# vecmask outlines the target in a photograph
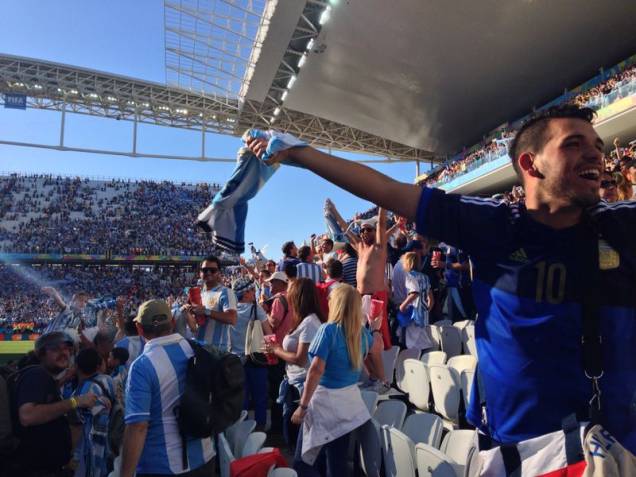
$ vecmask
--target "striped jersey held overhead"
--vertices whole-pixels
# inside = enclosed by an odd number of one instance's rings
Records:
[[[180,335],[176,333],[147,341],[143,352],[131,365],[126,391],[125,424],[131,424],[141,422],[148,422],[148,429],[144,446],[137,468],[137,474],[177,474],[196,469],[204,465],[214,457],[215,453],[211,439],[187,438],[187,453],[189,467],[184,468],[182,453],[182,438],[179,432],[175,411],[183,394],[188,360],[194,353],[188,342]]]

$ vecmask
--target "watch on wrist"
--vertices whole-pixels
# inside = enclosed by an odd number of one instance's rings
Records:
[[[299,407],[304,411],[306,411],[308,408],[309,407],[305,405],[299,404]]]

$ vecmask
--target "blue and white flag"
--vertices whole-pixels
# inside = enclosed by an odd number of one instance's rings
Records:
[[[197,219],[197,224],[205,230],[212,233],[213,244],[232,253],[241,253],[245,251],[244,234],[248,208],[248,201],[256,195],[278,168],[280,164],[268,165],[267,161],[276,153],[292,147],[307,146],[305,143],[290,135],[271,131],[265,131],[250,129],[243,136],[244,143],[250,138],[260,137],[268,140],[268,145],[261,161],[249,149],[243,147],[239,150],[237,158],[237,165],[230,179],[225,185],[214,197],[211,205],[200,214]]]

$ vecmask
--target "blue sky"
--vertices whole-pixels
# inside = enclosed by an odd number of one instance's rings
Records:
[[[4,0],[0,17],[0,52],[69,64],[164,83],[165,77],[163,22],[163,0],[111,0],[107,2],[95,0]],[[268,254],[278,258],[282,242],[292,239],[299,243],[311,234],[323,232],[322,206],[327,196],[334,201],[346,218],[358,211],[366,210],[373,205],[345,192],[309,172],[291,167],[283,167],[273,177],[257,197],[251,201],[245,240],[255,242],[258,246],[269,245]],[[225,182],[233,168],[232,164],[122,157],[5,146],[0,144],[0,172],[14,171],[71,174],[104,177],[123,177],[198,182]],[[132,123],[67,114],[65,144],[69,146],[123,151],[131,149]],[[33,110],[21,111],[0,109],[0,139],[50,144],[59,143],[60,113]],[[142,124],[138,130],[138,152],[183,155],[194,155],[200,152],[200,133]],[[232,158],[240,144],[239,138],[208,134],[206,141],[207,156]],[[415,164],[374,165],[379,170],[401,181],[411,182],[415,174]]]

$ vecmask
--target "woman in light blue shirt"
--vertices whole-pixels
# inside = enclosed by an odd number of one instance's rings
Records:
[[[363,362],[367,364],[371,375],[379,376],[380,372],[373,367],[374,360],[364,360],[371,354],[380,354],[383,346],[380,332],[381,316],[370,321],[370,331],[364,328],[360,294],[352,287],[344,284],[332,291],[329,298],[329,319],[319,329],[309,348],[310,366],[299,406],[292,418],[293,423],[303,424],[296,448],[294,467],[300,477],[326,476],[330,477],[347,476],[346,463],[350,433],[370,419],[370,415],[362,399],[358,385]]]

